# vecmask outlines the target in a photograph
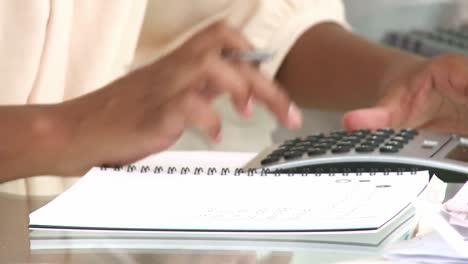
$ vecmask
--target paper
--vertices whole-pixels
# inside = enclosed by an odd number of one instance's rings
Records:
[[[397,248],[394,248],[385,254],[385,257],[391,259],[408,260],[432,263],[436,263],[459,262],[464,263],[468,262],[468,252],[464,252],[467,254],[460,254],[450,247],[438,233],[433,232],[409,241],[399,244]]]
[[[31,215],[31,225],[37,225],[103,228],[187,230],[195,229],[266,230],[338,230],[378,228],[388,221],[409,204],[424,187],[428,177],[422,174],[409,177],[393,176],[363,176],[353,179],[348,176],[332,178],[328,176],[320,177],[291,177],[231,176],[169,175],[165,174],[157,175],[135,173],[130,174],[94,169],[65,193],[38,211]]]
[[[449,221],[450,224],[462,227],[468,228],[468,183],[466,183],[455,196],[444,204],[443,209],[448,215]]]
[[[166,169],[160,173],[140,173],[138,169],[129,174],[127,170],[116,171],[112,169],[104,170],[96,167],[63,194],[42,208],[30,215],[30,226],[34,228],[65,228],[93,230],[186,231],[251,231],[258,232],[363,231],[377,230],[390,223],[397,222],[397,226],[407,219],[395,219],[411,204],[427,185],[429,176],[428,172],[420,172],[415,175],[383,174],[302,176],[248,175],[218,175],[168,174]],[[250,154],[181,152],[156,156],[139,164],[161,164],[173,166],[191,166],[240,167],[254,156]]]
[[[432,232],[419,237],[412,241],[404,243],[390,251],[385,255],[389,258],[428,262],[433,263],[460,262],[464,263],[468,262],[468,227],[466,227],[466,216],[465,205],[468,201],[466,192],[468,191],[466,184],[455,196],[442,206],[440,205],[421,202],[417,203],[417,209],[422,216],[431,226],[433,230]]]

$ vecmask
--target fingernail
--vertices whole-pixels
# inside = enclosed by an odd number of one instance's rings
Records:
[[[252,116],[254,112],[255,105],[252,97],[250,97],[244,109],[244,116],[248,118]]]
[[[288,128],[293,130],[301,128],[302,124],[303,121],[301,112],[297,106],[293,103],[291,103],[288,112]]]

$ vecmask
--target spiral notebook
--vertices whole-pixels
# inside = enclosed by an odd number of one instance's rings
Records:
[[[244,173],[238,169],[256,155],[252,153],[193,152],[168,152],[129,166],[118,168],[94,168],[68,190],[51,202],[30,215],[30,229],[50,232],[61,231],[60,235],[83,236],[98,231],[106,236],[112,235],[121,236],[136,234],[168,237],[204,237],[281,240],[286,241],[322,241],[374,245],[378,245],[393,232],[412,219],[413,215],[411,204],[429,183],[429,172],[420,172],[404,174],[390,174],[386,173],[333,175],[304,174],[296,175],[266,174],[261,171]]]

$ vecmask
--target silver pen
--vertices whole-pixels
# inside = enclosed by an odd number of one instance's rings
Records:
[[[244,61],[250,62],[255,64],[259,64],[263,62],[265,62],[273,58],[274,54],[271,52],[263,50],[253,50],[245,51],[229,50],[225,50],[222,52],[222,56],[227,59],[241,60]]]

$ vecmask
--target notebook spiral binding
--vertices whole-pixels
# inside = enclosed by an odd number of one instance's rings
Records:
[[[387,168],[383,169],[371,168],[359,168],[355,170],[347,169],[330,169],[326,170],[321,168],[310,168],[280,169],[261,168],[251,169],[235,168],[197,167],[182,167],[168,166],[170,167],[141,165],[131,164],[132,165],[114,167],[106,166],[101,166],[100,169],[103,170],[124,171],[127,173],[162,174],[176,174],[185,175],[189,174],[214,176],[215,175],[225,176],[229,175],[254,177],[252,176],[290,176],[288,177],[299,176],[303,177],[310,176],[348,176],[351,174],[359,176],[366,174],[373,176],[378,174],[387,175],[393,174],[400,175],[409,173],[414,176],[419,170],[416,168],[407,169],[399,168]]]

